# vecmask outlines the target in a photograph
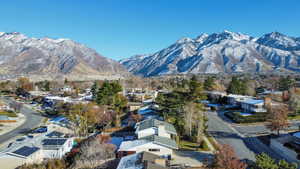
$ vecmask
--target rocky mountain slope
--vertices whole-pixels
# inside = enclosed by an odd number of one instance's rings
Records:
[[[127,70],[117,62],[102,56],[92,49],[68,39],[34,38],[30,38],[20,33],[6,33],[0,32],[0,76],[2,79],[15,77],[20,75],[29,76],[43,76],[47,77],[66,76],[74,77],[75,78],[81,76],[83,77],[88,76],[96,76],[127,73]]]
[[[247,72],[259,72],[278,71],[279,69],[282,71],[293,71],[300,72],[300,38],[290,37],[277,32],[267,34],[259,38],[255,38],[244,34],[227,31],[219,33],[207,34],[203,34],[194,39],[188,38],[182,38],[172,45],[153,54],[145,55],[136,55],[130,58],[119,61],[130,71],[135,74],[145,76],[152,76],[168,74],[176,74],[180,73],[184,74],[189,73],[224,73]]]

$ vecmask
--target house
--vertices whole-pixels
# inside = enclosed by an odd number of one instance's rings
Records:
[[[15,158],[15,160],[18,160],[22,162],[20,163],[27,164],[34,163],[42,161],[42,151],[39,149],[41,148],[35,147],[24,146],[12,152],[7,153],[9,159],[10,158]]]
[[[176,130],[173,125],[164,121],[162,121],[155,119],[147,119],[149,120],[145,120],[136,124],[135,128],[136,128],[135,134],[137,135],[138,139],[149,136],[154,135],[156,135],[161,137],[165,137],[170,139],[175,137],[177,134]]]
[[[138,102],[129,102],[127,105],[129,109],[129,111],[134,111],[140,109],[142,107],[142,103]]]
[[[169,157],[173,154],[173,150],[178,149],[178,147],[175,141],[169,138],[153,135],[151,136],[144,137],[142,138],[137,140],[129,141],[123,141],[120,146],[118,150],[117,155],[119,158],[132,154],[143,152],[150,152],[159,156],[164,157]]]
[[[230,104],[234,106],[241,106],[241,102],[248,99],[252,99],[254,97],[249,96],[239,95],[229,94],[227,97],[228,104]]]
[[[268,111],[264,108],[264,100],[254,99],[245,99],[247,100],[242,100],[241,103],[241,108],[246,112],[256,112],[254,113],[260,112],[264,112]]]
[[[167,169],[166,164],[166,159],[161,158],[158,156],[154,154],[146,152],[143,152],[139,153],[133,154],[122,158],[119,163],[117,169]]]
[[[60,91],[65,92],[72,92],[73,90],[74,89],[70,86],[66,86],[68,85],[64,86],[64,87],[60,89]]]
[[[227,94],[226,92],[212,91],[208,91],[206,92],[209,99],[210,100],[214,103],[218,102],[220,99],[228,95]]]
[[[70,152],[73,146],[73,138],[47,138],[43,140],[42,141],[42,146],[44,157],[45,158],[51,158],[49,159],[56,158],[62,158],[66,153]]]

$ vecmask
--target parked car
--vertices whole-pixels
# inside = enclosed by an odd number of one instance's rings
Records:
[[[48,131],[47,126],[42,126],[38,128],[33,131],[33,133],[46,133]]]

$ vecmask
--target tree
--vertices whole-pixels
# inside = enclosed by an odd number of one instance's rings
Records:
[[[29,91],[33,90],[33,83],[30,82],[29,78],[23,77],[19,77],[21,78],[18,78],[17,84],[18,82],[18,87],[24,89],[25,91]]]
[[[127,104],[127,100],[123,95],[119,94],[118,94],[114,96],[113,101],[112,109],[116,112],[115,121],[115,126],[120,127],[121,125],[121,116],[124,111],[125,107],[126,109]]]
[[[96,100],[97,94],[99,89],[99,85],[97,81],[96,80],[91,88],[92,98],[92,100]]]
[[[66,162],[62,159],[51,159],[49,160],[43,161],[42,163],[36,164],[23,164],[22,166],[16,167],[19,169],[66,169],[67,167],[67,166]]]
[[[227,145],[222,145],[219,149],[219,150],[215,155],[215,157],[211,167],[213,169],[245,169],[247,168],[247,164],[239,160],[235,153],[234,149],[231,146]]]
[[[215,79],[213,77],[209,76],[209,78],[208,76],[206,80],[205,78],[204,85],[204,89],[208,91],[212,91],[214,89],[215,83]]]
[[[291,93],[290,96],[288,103],[289,103],[289,109],[292,110],[296,115],[296,113],[300,113],[300,95],[295,93],[296,92],[289,92]]]
[[[115,97],[118,93],[122,91],[122,87],[119,83],[115,81],[110,83],[111,82],[105,81],[102,85],[98,90],[96,96],[96,102],[101,105],[111,105],[113,104],[112,99],[113,101],[113,97]]]
[[[278,82],[279,86],[280,87],[278,87],[280,91],[285,91],[290,89],[294,84],[294,80],[289,76],[285,77],[281,77]]]
[[[253,169],[278,169],[278,167],[274,159],[273,159],[266,154],[265,153],[261,153],[263,154],[256,155],[256,161],[254,166]]]
[[[246,82],[240,79],[235,76],[233,76],[228,88],[227,87],[227,92],[233,94],[238,94],[245,95],[246,93],[247,88],[246,83]]]
[[[67,85],[69,82],[67,78],[65,78],[64,83],[64,85]]]
[[[294,163],[289,163],[284,160],[280,160],[278,163],[273,159],[271,157],[264,153],[260,154],[255,156],[256,160],[256,161],[251,169],[297,169],[297,165]]]
[[[9,103],[9,107],[11,107],[16,113],[20,113],[20,112],[22,108],[23,104],[15,101],[13,101]]]
[[[105,163],[109,160],[114,159],[115,155],[114,151],[116,149],[114,145],[105,143],[98,139],[96,138],[95,138],[85,141],[80,148],[80,150],[78,159],[76,159],[75,163],[74,168],[94,168],[101,165]]]
[[[113,118],[111,113],[107,109],[105,106],[99,106],[93,103],[88,103],[90,104],[78,104],[72,105],[68,114],[67,115],[69,118],[73,123],[73,128],[75,132],[76,135],[81,135],[85,136],[88,134],[88,130],[91,129],[96,129],[97,126],[104,128],[107,124],[109,124]]]
[[[184,106],[184,125],[185,133],[187,133],[187,136],[193,139],[193,138],[197,138],[194,140],[197,141],[199,143],[201,143],[203,139],[203,136],[207,127],[206,121],[207,123],[206,117],[205,117],[203,112],[202,111],[202,105],[198,103],[193,102],[189,102],[185,105]]]
[[[280,160],[278,164],[278,169],[297,169],[297,164],[293,163],[289,163],[284,160]]]
[[[203,86],[197,79],[195,75],[194,75],[189,82],[189,100],[194,101],[196,101],[200,99],[205,99],[203,92]]]
[[[280,134],[280,130],[282,130],[289,126],[288,119],[288,110],[286,106],[278,106],[274,107],[275,106],[267,108],[268,110],[269,115],[268,119],[269,123],[266,127],[267,127],[272,131],[277,131],[278,136]]]
[[[45,80],[44,83],[44,90],[46,91],[50,91],[50,82],[47,80]]]

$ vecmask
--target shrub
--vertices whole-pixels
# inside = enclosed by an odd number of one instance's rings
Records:
[[[201,149],[204,151],[209,151],[210,149],[206,141],[202,141],[200,145]]]

